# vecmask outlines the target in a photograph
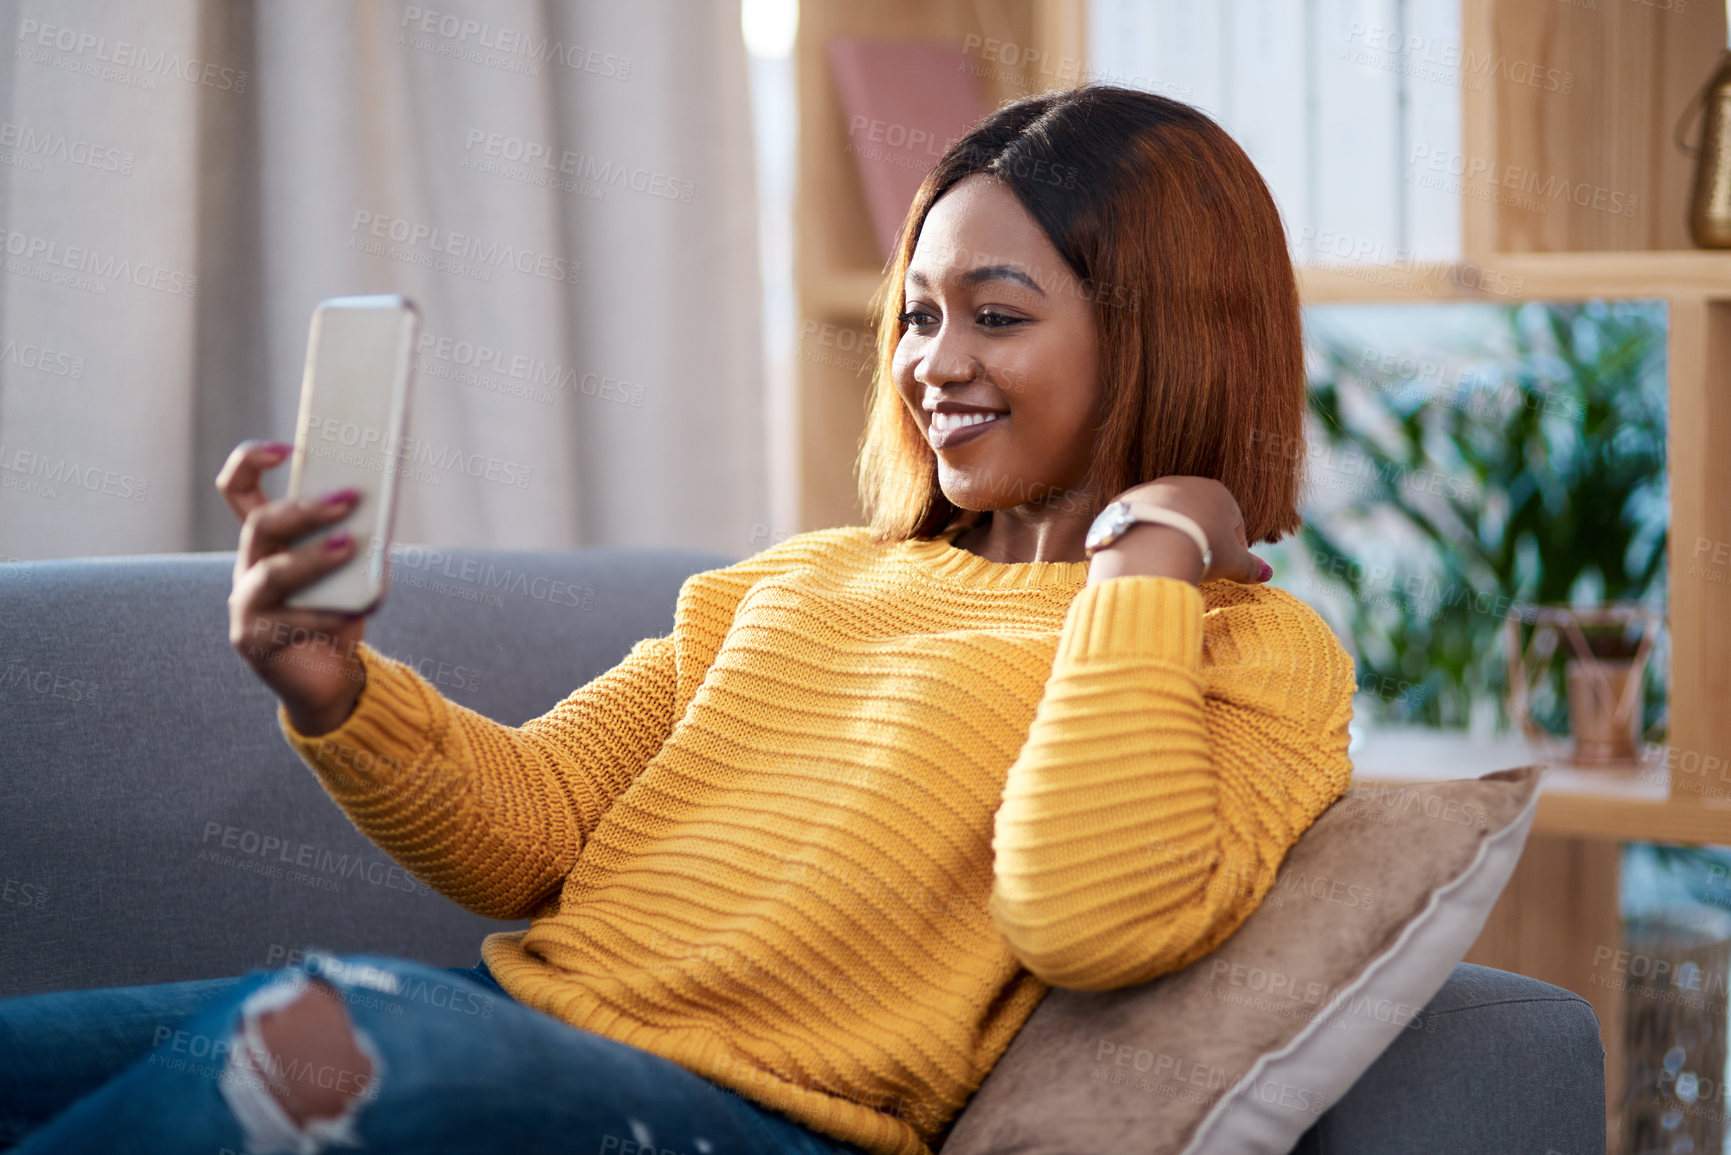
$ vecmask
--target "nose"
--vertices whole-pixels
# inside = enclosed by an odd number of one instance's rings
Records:
[[[944,324],[922,349],[915,363],[913,376],[916,382],[927,387],[940,388],[945,385],[970,381],[978,374],[980,367],[963,334],[956,332],[952,326]]]

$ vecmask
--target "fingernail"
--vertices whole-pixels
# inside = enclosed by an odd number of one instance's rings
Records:
[[[329,550],[335,551],[345,547],[351,542],[351,533],[345,529],[328,536],[324,546]]]
[[[1263,561],[1261,564],[1261,569],[1259,577],[1259,581],[1266,582],[1273,576],[1273,568],[1270,563]]]
[[[286,454],[292,452],[293,447],[290,444],[278,441],[267,442],[260,446],[263,451],[273,454]]]
[[[348,503],[358,498],[359,492],[357,488],[350,487],[329,492],[321,500],[322,504],[334,506]]]

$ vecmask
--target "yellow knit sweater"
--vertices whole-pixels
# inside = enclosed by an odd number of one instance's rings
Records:
[[[951,545],[953,535],[881,546],[853,527],[800,534],[735,565],[691,576],[680,590],[672,634],[638,642],[620,664],[520,728],[500,724],[445,699],[413,670],[362,647],[368,682],[353,715],[335,732],[308,739],[278,715],[286,736],[362,831],[431,886],[472,911],[532,926],[486,938],[482,957],[513,998],[573,1025],[663,1056],[813,1129],[884,1155],[927,1155],[1051,985],[1098,990],[1137,984],[1186,965],[1217,945],[1258,905],[1288,847],[1347,786],[1352,663],[1323,620],[1277,588],[1132,575],[1086,587],[1087,563],[995,563]]]

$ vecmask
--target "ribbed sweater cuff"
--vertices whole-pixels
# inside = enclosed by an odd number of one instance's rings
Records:
[[[283,705],[278,705],[278,722],[290,745],[313,767],[371,781],[385,781],[416,761],[422,749],[433,740],[434,714],[430,704],[435,694],[409,666],[390,659],[363,643],[356,648],[366,674],[366,683],[351,715],[338,728],[318,736],[306,736],[294,728]]]
[[[1065,663],[1129,659],[1153,659],[1194,669],[1200,666],[1203,600],[1198,587],[1177,578],[1146,575],[1126,575],[1087,585],[1075,596],[1068,610],[1055,661]]]

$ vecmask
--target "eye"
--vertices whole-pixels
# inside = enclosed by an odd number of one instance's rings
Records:
[[[988,328],[1001,328],[1020,323],[1024,319],[991,310],[985,310],[980,313],[978,319],[980,324]]]
[[[936,323],[937,318],[923,307],[914,306],[899,314],[899,320],[903,325],[916,328],[929,326]]]

